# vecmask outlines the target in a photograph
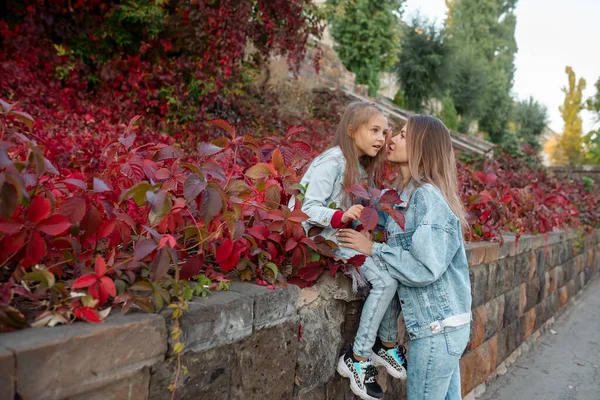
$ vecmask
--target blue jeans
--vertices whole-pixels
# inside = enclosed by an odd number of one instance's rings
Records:
[[[397,290],[398,282],[389,273],[386,267],[380,267],[376,265],[371,257],[367,257],[366,261],[360,268],[360,272],[369,283],[371,287],[368,295],[364,303],[360,320],[359,326],[353,346],[353,352],[357,355],[363,357],[370,357],[373,346],[378,335],[382,341],[393,342],[397,340],[398,330],[398,321],[400,310],[400,306],[397,294]]]
[[[407,400],[461,400],[461,384],[459,360],[468,343],[470,331],[470,323],[456,327],[446,327],[442,333],[431,336],[413,340],[410,343],[408,354],[407,385]]]

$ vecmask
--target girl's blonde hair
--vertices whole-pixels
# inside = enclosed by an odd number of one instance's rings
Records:
[[[413,115],[408,120],[406,126],[406,142],[407,154],[410,177],[399,176],[396,182],[397,187],[410,178],[417,187],[424,183],[429,183],[435,186],[440,190],[453,213],[457,216],[464,230],[468,230],[466,212],[458,191],[457,168],[450,134],[447,128],[438,118],[428,115]]]
[[[375,103],[362,101],[358,101],[349,104],[346,108],[344,113],[337,127],[335,136],[330,147],[331,148],[339,145],[346,160],[346,167],[343,184],[344,193],[342,199],[344,208],[360,202],[355,196],[345,191],[354,184],[361,184],[359,166],[354,160],[358,159],[360,163],[366,171],[369,185],[379,186],[382,174],[382,170],[385,159],[385,153],[384,149],[380,150],[375,157],[365,155],[359,158],[356,147],[354,144],[354,135],[359,128],[368,123],[372,117],[379,114],[384,115],[383,110]]]

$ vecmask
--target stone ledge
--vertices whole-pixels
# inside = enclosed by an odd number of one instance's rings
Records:
[[[63,399],[95,390],[113,382],[136,375],[139,371],[162,360],[166,351],[166,329],[164,321],[160,316],[146,314],[112,315],[102,324],[77,323],[73,325],[48,328],[38,328],[2,334],[2,345],[12,352],[16,360],[16,392],[23,398],[40,400],[47,399]]]
[[[13,399],[15,396],[15,387],[16,361],[13,352],[2,346],[0,346],[0,398],[7,399]]]
[[[300,292],[300,288],[294,285],[289,285],[285,288],[277,288],[273,290],[248,282],[235,282],[231,284],[230,291],[253,299],[253,326],[255,331],[265,328],[270,327],[294,320],[297,314],[296,309],[296,305]]]

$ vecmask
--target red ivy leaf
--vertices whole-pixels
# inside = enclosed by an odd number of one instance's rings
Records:
[[[366,255],[362,254],[358,254],[351,257],[351,258],[346,261],[346,264],[355,265],[353,266],[359,267],[363,265],[366,259]]]
[[[181,267],[180,274],[180,279],[189,279],[196,275],[200,273],[202,266],[203,261],[201,256],[197,255],[187,259],[183,266]]]
[[[388,190],[381,196],[378,202],[378,204],[386,204],[397,205],[402,203],[402,201],[397,191],[395,190]]]
[[[214,119],[207,121],[208,124],[219,127],[229,133],[232,139],[236,137],[236,131],[234,126],[233,126],[223,119],[217,118],[218,119]]]
[[[28,215],[27,219],[34,224],[38,223],[49,216],[51,208],[49,200],[41,196],[37,196],[33,198],[28,210]]]
[[[364,227],[364,229],[369,230],[369,231],[374,229],[377,225],[378,221],[378,214],[376,210],[371,207],[365,207],[362,212],[361,215],[360,219]]]
[[[26,257],[24,263],[28,266],[32,265],[38,262],[44,256],[46,248],[43,240],[38,232],[33,232],[31,236],[30,240],[27,246],[27,250]]]
[[[104,276],[99,280],[99,284],[102,285],[109,295],[114,298],[116,297],[116,288],[114,282],[109,277],[105,276]]]
[[[371,199],[370,198],[370,196],[367,190],[361,185],[357,184],[353,184],[348,190],[347,188],[347,192],[351,193],[358,197],[367,200]]]
[[[1,233],[12,234],[19,232],[21,228],[24,225],[20,222],[15,220],[8,220],[1,218],[0,219],[0,231]]]
[[[144,238],[137,242],[134,248],[134,259],[137,261],[144,259],[148,255],[154,251],[158,246],[154,239],[148,238]]]
[[[286,140],[289,140],[290,137],[297,134],[305,131],[306,129],[305,127],[301,126],[292,126],[288,128],[288,129],[285,136]]]
[[[72,223],[62,215],[56,214],[47,218],[40,222],[37,226],[38,229],[46,234],[56,236],[61,234],[68,230]]]
[[[86,274],[76,279],[72,285],[72,289],[79,289],[88,287],[96,283],[97,282],[97,278],[95,275],[91,274]]]
[[[307,281],[316,281],[325,269],[325,265],[321,262],[312,262],[307,264],[304,268],[299,269],[298,272],[299,277]]]
[[[74,310],[73,313],[78,319],[93,323],[101,323],[102,320],[98,314],[96,309],[91,307],[79,307]]]
[[[95,261],[95,267],[94,267],[96,275],[99,278],[105,275],[106,271],[106,263],[103,257],[99,256],[98,255]]]
[[[86,201],[84,198],[77,196],[66,199],[60,206],[58,210],[58,213],[66,217],[72,224],[76,224],[80,222],[83,218],[85,214],[86,210]]]
[[[116,225],[116,219],[109,219],[111,220],[104,221],[100,227],[99,231],[98,232],[98,238],[105,238],[109,236],[113,231]]]
[[[93,188],[94,192],[98,193],[102,193],[111,190],[109,186],[103,181],[97,178],[93,178]]]
[[[202,157],[210,156],[215,154],[223,150],[222,148],[215,145],[211,143],[203,142],[198,145],[197,150],[199,156]]]
[[[218,263],[222,263],[226,261],[231,255],[233,250],[234,244],[231,239],[225,239],[220,245],[217,250],[215,258]]]

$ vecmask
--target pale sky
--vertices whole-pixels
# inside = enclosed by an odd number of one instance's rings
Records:
[[[515,62],[516,70],[512,96],[524,100],[531,95],[548,108],[550,120],[550,128],[557,132],[563,132],[563,123],[558,107],[564,102],[564,95],[560,88],[568,84],[565,68],[568,64],[573,67],[577,78],[582,77],[587,81],[586,89],[583,94],[585,99],[594,94],[594,84],[600,76],[600,0],[518,0],[516,11],[517,20],[516,37],[518,48]],[[445,20],[446,8],[444,0],[406,0],[404,19],[408,20],[419,9],[422,16],[436,20],[441,24]],[[588,111],[582,112],[584,132],[588,132],[594,125]]]

